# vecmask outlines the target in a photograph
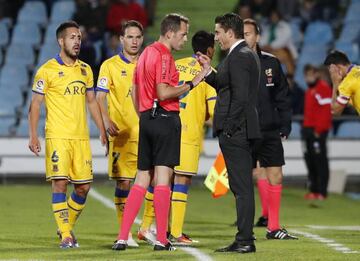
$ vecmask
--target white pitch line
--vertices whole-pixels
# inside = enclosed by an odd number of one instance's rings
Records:
[[[307,225],[308,228],[323,230],[335,230],[352,231],[360,231],[360,226],[327,226],[311,225]]]
[[[115,211],[115,207],[113,201],[103,195],[95,190],[94,188],[90,188],[89,195],[100,202],[105,206]],[[211,261],[213,260],[210,256],[195,248],[191,247],[177,247],[180,249],[186,252],[196,258],[197,260],[202,261]],[[137,224],[141,224],[141,220],[137,218],[135,220],[136,225]]]
[[[324,238],[318,235],[310,233],[297,230],[291,230],[292,233],[298,234],[303,236],[314,240],[323,243],[334,250],[342,253],[347,254],[359,253],[359,251],[354,251],[340,243],[338,243],[335,241],[331,239]]]

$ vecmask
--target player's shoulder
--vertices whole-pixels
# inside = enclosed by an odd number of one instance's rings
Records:
[[[52,58],[48,60],[38,67],[36,71],[38,75],[39,74],[42,74],[48,72],[48,71],[53,69],[57,67],[58,65],[58,64],[55,58]]]
[[[276,61],[278,60],[277,57],[270,53],[263,51],[261,51],[261,57],[264,59],[272,60],[276,60]]]
[[[103,61],[101,66],[108,66],[117,62],[119,57],[118,55],[113,55],[115,56],[112,56],[108,58],[104,61]]]
[[[85,62],[79,59],[78,62],[81,68],[90,69],[91,71],[91,66]]]
[[[188,57],[177,59],[175,62],[176,65],[182,65],[192,67],[196,67],[200,66],[196,59],[195,58],[191,56],[192,57]]]

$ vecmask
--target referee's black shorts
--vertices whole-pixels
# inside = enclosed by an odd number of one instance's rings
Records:
[[[273,131],[262,131],[262,139],[256,140],[253,146],[253,151],[252,155],[253,161],[253,167],[256,168],[256,162],[259,161],[261,167],[279,167],[285,165],[284,156],[284,152],[280,135],[280,133],[277,129]]]
[[[138,156],[138,161],[137,165],[139,170],[149,170],[154,168],[154,166],[166,166],[172,168],[179,165],[180,159],[181,122],[178,112],[169,112],[159,107],[157,116],[154,118],[151,117],[151,110],[142,112],[140,116],[139,131]]]

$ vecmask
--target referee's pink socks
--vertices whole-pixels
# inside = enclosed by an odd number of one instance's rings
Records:
[[[269,211],[268,222],[268,230],[273,231],[279,229],[280,229],[279,216],[281,200],[282,186],[281,184],[277,185],[273,185],[269,184],[268,186],[269,208],[268,206]]]
[[[146,188],[144,188],[136,184],[132,186],[125,205],[122,223],[121,228],[118,235],[118,240],[127,240],[132,225],[142,205],[146,192]]]
[[[159,185],[154,187],[154,205],[156,221],[157,237],[157,241],[165,245],[168,243],[167,236],[168,220],[170,205],[170,198],[171,194],[170,187],[166,185]]]
[[[267,218],[268,216],[268,188],[269,184],[267,179],[258,179],[257,181],[257,185],[262,208],[262,216]]]

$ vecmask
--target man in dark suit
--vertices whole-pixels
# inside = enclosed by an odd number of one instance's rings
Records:
[[[215,39],[219,44],[222,50],[228,51],[228,54],[218,67],[217,73],[211,72],[206,78],[206,82],[215,87],[217,91],[217,99],[215,108],[213,128],[214,135],[218,136],[220,147],[224,156],[229,178],[230,188],[236,198],[237,222],[238,231],[233,243],[227,247],[216,250],[218,252],[232,252],[247,253],[256,251],[253,234],[254,206],[254,196],[252,176],[252,167],[251,144],[253,140],[261,137],[256,106],[260,75],[260,64],[258,56],[249,48],[244,40],[243,23],[241,16],[231,13],[215,18]],[[210,59],[199,52],[198,59],[204,68],[210,68]]]

